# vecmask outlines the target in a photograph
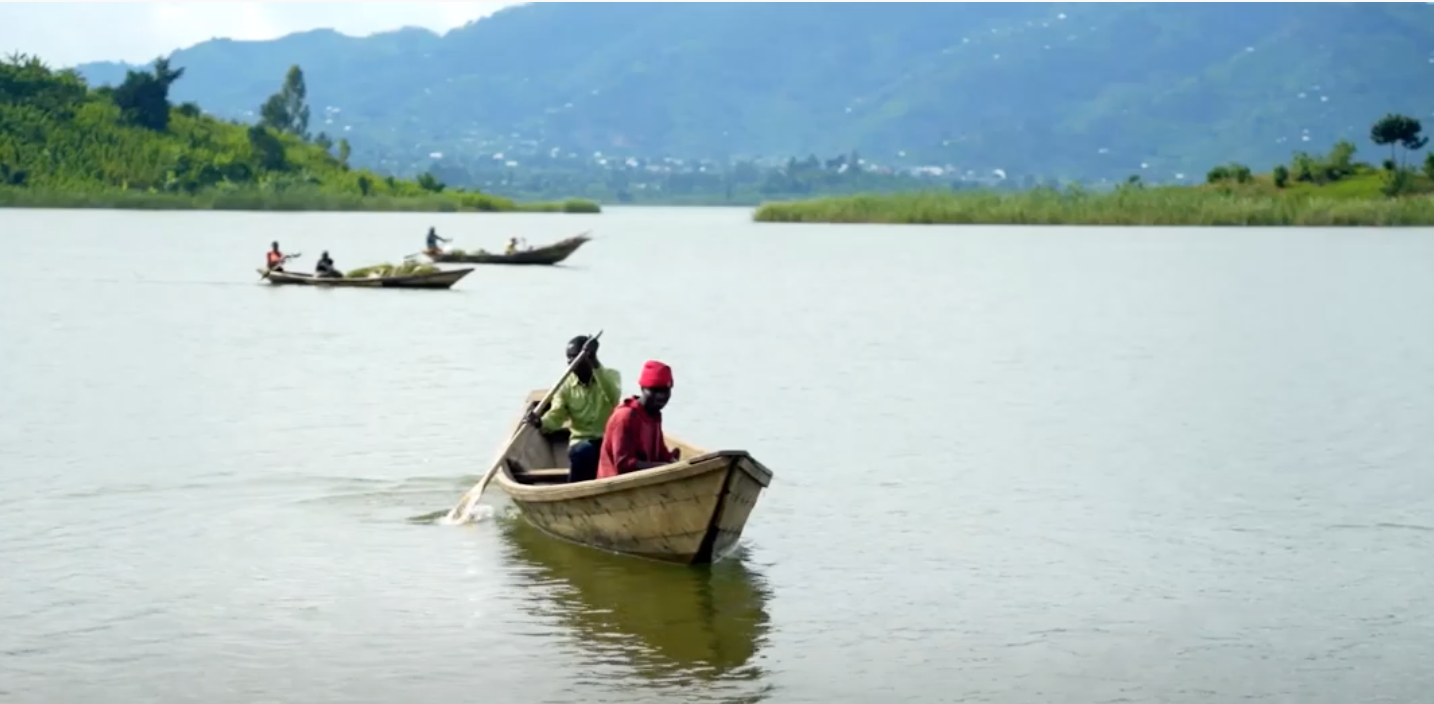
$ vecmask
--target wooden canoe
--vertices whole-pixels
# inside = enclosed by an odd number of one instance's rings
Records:
[[[591,239],[586,232],[552,244],[508,254],[483,252],[476,252],[429,254],[429,258],[436,263],[491,264],[524,265],[555,265],[565,260]]]
[[[276,285],[294,285],[328,287],[377,288],[430,289],[449,289],[474,270],[470,268],[465,268],[420,274],[386,277],[337,278],[316,277],[307,273],[280,272],[258,269],[259,273],[270,283]]]
[[[721,560],[735,551],[747,520],[763,489],[770,484],[773,472],[742,450],[706,451],[666,434],[667,446],[679,449],[681,458],[677,463],[609,478],[573,483],[567,483],[567,431],[545,436],[531,429],[525,431],[505,457],[497,458],[499,470],[492,481],[508,495],[530,524],[556,538],[616,553],[680,564],[710,564]],[[546,390],[532,392],[523,406],[524,411],[542,401]],[[515,432],[523,421],[521,412],[510,432]]]
[[[519,608],[528,609],[545,621],[554,619],[571,633],[578,648],[591,648],[595,657],[621,655],[626,665],[653,681],[701,680],[714,681],[745,679],[758,664],[753,661],[769,637],[770,621],[767,605],[772,593],[763,576],[747,565],[740,552],[711,567],[685,569],[593,550],[548,537],[521,519],[499,522],[510,561],[523,568],[511,571],[526,597],[513,601]]]

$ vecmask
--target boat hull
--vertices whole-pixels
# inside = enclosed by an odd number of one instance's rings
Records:
[[[511,254],[481,253],[465,253],[460,255],[451,253],[430,254],[429,258],[436,263],[485,264],[550,266],[560,263],[568,258],[590,239],[587,235],[579,235],[550,245]]]
[[[389,277],[339,278],[316,277],[308,274],[269,271],[260,269],[259,273],[272,285],[288,285],[345,288],[392,288],[415,289],[449,289],[473,271],[472,267],[416,275]]]
[[[506,493],[528,522],[550,536],[598,549],[648,559],[688,565],[715,563],[734,553],[747,522],[763,490],[770,484],[773,473],[744,450],[707,452],[667,435],[667,445],[681,449],[683,460],[672,464],[609,478],[568,484],[564,482],[567,440],[563,433],[545,437],[530,429],[525,431],[503,462],[494,482]],[[536,483],[545,479],[561,482],[547,485]]]

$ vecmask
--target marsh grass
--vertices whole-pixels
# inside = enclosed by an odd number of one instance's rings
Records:
[[[962,192],[921,192],[886,195],[867,195],[762,204],[753,216],[757,222],[929,224],[1158,226],[1434,226],[1434,198],[1426,192],[1428,184],[1420,184],[1420,193],[1393,199],[1382,195],[1377,174],[1326,187],[1304,185],[1280,190],[1260,179],[1246,186],[1126,187],[1102,194],[1077,189],[1036,189],[1022,193]]]

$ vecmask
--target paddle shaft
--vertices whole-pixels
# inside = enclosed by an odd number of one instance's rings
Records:
[[[603,331],[599,331],[591,337],[579,354],[568,367],[564,373],[532,411],[525,411],[524,417],[495,462],[475,487],[465,494],[460,501],[448,515],[449,521],[465,519],[470,515],[472,507],[477,504],[488,484],[498,471],[509,453],[523,434],[531,428],[527,420],[527,412],[542,414],[550,404],[563,384],[574,371],[578,365],[591,356]]]

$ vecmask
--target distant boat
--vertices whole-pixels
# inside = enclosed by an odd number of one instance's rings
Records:
[[[392,276],[354,277],[317,277],[311,274],[274,271],[263,269],[258,270],[263,278],[273,285],[292,285],[326,287],[426,289],[449,289],[474,270],[469,268]]]
[[[622,554],[681,564],[710,564],[722,560],[736,549],[745,524],[763,489],[769,485],[774,474],[744,450],[705,451],[666,434],[665,443],[680,450],[679,462],[602,479],[567,483],[568,433],[561,432],[546,436],[531,430],[522,433],[505,456],[498,459],[499,469],[493,480],[516,504],[528,522],[549,535],[578,544]],[[531,393],[523,408],[542,402],[545,390]],[[512,429],[515,435],[523,421],[521,414]]]
[[[492,264],[523,265],[555,265],[565,260],[591,239],[586,232],[545,246],[518,251],[511,254],[490,253],[481,250],[474,252],[466,252],[459,250],[437,254],[427,253],[428,258],[437,263]]]

